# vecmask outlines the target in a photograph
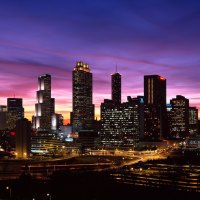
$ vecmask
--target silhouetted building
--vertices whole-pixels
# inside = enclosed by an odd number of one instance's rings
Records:
[[[7,101],[7,128],[10,130],[14,129],[16,125],[16,121],[19,119],[23,119],[24,117],[24,113],[23,102],[22,98],[8,98]]]
[[[8,98],[7,101],[7,111],[11,113],[16,113],[17,115],[17,119],[22,119],[24,116],[24,111],[22,98]]]
[[[198,109],[195,107],[189,107],[189,135],[192,136],[196,136],[198,133]]]
[[[7,106],[5,106],[1,105],[0,108],[0,130],[6,130],[7,128]]]
[[[159,140],[166,135],[167,131],[167,126],[166,121],[167,117],[166,108],[166,79],[158,75],[147,75],[145,76],[144,77],[144,100],[145,104],[144,113],[144,140],[155,140],[153,141]]]
[[[100,133],[101,137],[101,141],[104,146],[109,147],[131,147],[135,145],[143,134],[143,111],[144,107],[143,106],[144,102],[143,97],[139,97],[135,98],[128,97],[128,101],[124,103],[120,104],[117,104],[111,100],[104,99],[104,103],[101,104],[101,118],[102,128]]]
[[[33,119],[33,127],[36,129],[46,130],[50,130],[51,129],[52,115],[54,114],[55,110],[55,99],[53,98],[51,98],[51,76],[47,74],[46,74],[38,77],[38,85],[37,98],[37,102],[35,105],[35,116]]]
[[[79,134],[78,141],[81,144],[82,150],[88,148],[93,148],[97,146],[98,142],[98,133],[96,131],[90,130],[81,130],[80,132],[79,130],[78,136]]]
[[[30,156],[31,144],[31,122],[27,120],[29,119],[24,118],[23,119],[19,119],[16,123],[16,148],[17,158],[28,158]]]
[[[170,99],[170,103],[172,106],[171,112],[170,127],[170,137],[173,138],[184,138],[189,135],[189,100],[184,97],[185,96],[177,95],[175,99],[174,97],[171,101]]]
[[[112,79],[111,77],[112,81],[112,101],[117,104],[120,104],[121,102],[121,75],[117,72],[111,75]]]
[[[198,120],[198,135],[200,135],[200,120]]]
[[[92,74],[88,64],[86,64],[82,62],[76,62],[76,65],[73,70],[73,111],[71,114],[72,119],[71,120],[72,124],[73,132],[77,132],[81,130],[85,130],[90,129],[92,128],[92,124],[94,120],[94,105],[92,102]]]

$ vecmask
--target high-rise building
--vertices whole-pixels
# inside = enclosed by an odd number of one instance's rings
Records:
[[[30,156],[31,144],[31,122],[27,120],[29,119],[24,118],[22,119],[17,120],[16,127],[16,148],[17,158],[26,158]]]
[[[74,68],[72,73],[73,77],[73,111],[71,114],[72,119],[71,120],[72,124],[73,132],[77,132],[81,130],[91,129],[92,128],[92,124],[94,120],[94,105],[92,102],[92,73],[88,64],[78,61],[80,62],[76,62],[76,66]]]
[[[36,129],[46,130],[50,130],[51,129],[51,125],[52,115],[54,114],[55,110],[55,99],[53,98],[51,98],[51,76],[47,74],[45,74],[38,77],[38,85],[37,98],[37,102],[35,105],[35,116],[33,119],[33,127]]]
[[[56,113],[52,115],[52,128],[50,129],[55,130],[59,130],[62,125],[63,127],[63,115],[61,114]]]
[[[22,98],[8,98],[7,101],[7,128],[11,130],[12,129],[14,129],[16,125],[16,121],[19,119],[23,119],[24,117],[24,113],[23,102]]]
[[[165,123],[167,118],[166,107],[166,79],[158,75],[147,75],[145,76],[144,77],[144,100],[145,104],[144,113],[144,139],[147,140],[159,140],[167,134],[167,124]]]
[[[170,137],[173,138],[184,138],[189,135],[189,100],[183,96],[179,95],[177,95],[176,98],[171,99],[170,102],[170,103],[172,107],[171,111],[170,128]]]
[[[112,101],[116,104],[120,104],[121,102],[121,75],[117,72],[111,75],[112,79],[111,77],[112,81]]]
[[[165,78],[158,75],[145,75],[144,78],[144,100],[146,105],[166,105],[166,80]]]
[[[7,128],[7,106],[1,105],[0,106],[0,130],[6,130]]]
[[[143,128],[144,126],[143,121],[144,105],[143,107],[144,103],[143,97],[138,96],[137,98],[133,98],[129,97],[127,99],[128,101],[121,104],[117,104],[111,100],[104,99],[104,103],[101,104],[101,119],[102,127],[100,132],[102,144],[106,147],[133,147],[138,142],[139,138],[143,136]]]
[[[17,117],[17,119],[22,119],[24,116],[24,111],[22,98],[8,98],[7,101],[7,111],[10,113],[16,113]]]
[[[189,107],[189,135],[192,136],[196,136],[198,133],[198,109],[195,107]]]

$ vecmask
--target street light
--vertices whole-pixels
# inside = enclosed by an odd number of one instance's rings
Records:
[[[9,197],[11,200],[11,187],[7,186],[6,189],[7,190],[9,190]]]
[[[48,192],[47,195],[49,198],[51,200],[51,196]]]

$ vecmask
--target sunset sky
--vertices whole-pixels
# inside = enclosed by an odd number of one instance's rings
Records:
[[[106,98],[110,98],[111,89],[110,76],[115,70],[116,63],[122,76],[122,100],[126,101],[128,95],[134,97],[138,95],[143,95],[143,75],[158,74],[164,76],[167,80],[167,101],[179,94],[190,99],[190,105],[200,107],[200,1],[190,0],[126,0],[57,0],[0,0],[0,105],[6,105],[6,98],[15,96],[24,100],[25,116],[30,119],[34,112],[34,105],[36,101],[37,79],[39,75],[48,73],[52,75],[52,97],[56,97],[56,112],[63,114],[65,119],[69,119],[69,113],[72,108],[72,92],[71,73],[76,61],[81,60],[89,64],[93,73],[93,97],[96,108],[96,116],[99,117],[99,105]]]

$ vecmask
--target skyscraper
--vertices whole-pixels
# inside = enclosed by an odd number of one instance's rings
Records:
[[[38,85],[37,98],[37,102],[35,105],[35,115],[33,123],[33,127],[37,129],[39,128],[42,129],[50,130],[51,128],[51,118],[54,113],[55,107],[55,102],[54,98],[51,98],[51,76],[47,74],[45,74],[38,77]]]
[[[189,107],[189,132],[190,136],[196,136],[198,133],[198,109],[195,107]]]
[[[94,120],[94,105],[92,102],[92,73],[88,64],[84,63],[81,61],[77,62],[76,61],[76,65],[74,68],[72,73],[73,85],[73,111],[71,114],[72,120],[71,118],[72,124],[73,132],[77,132],[81,130],[87,129],[91,129],[92,128],[92,124]]]
[[[16,127],[16,146],[17,158],[26,158],[30,156],[31,146],[31,122],[27,120],[29,119],[24,118],[22,119],[17,120]]]
[[[145,76],[144,77],[144,100],[146,105],[166,105],[166,79],[158,75],[147,75]]]
[[[144,100],[145,104],[144,115],[144,139],[149,140],[158,140],[165,136],[167,131],[167,124],[165,124],[166,118],[167,120],[166,105],[166,79],[158,75],[147,75],[145,76],[144,77]]]
[[[4,130],[7,129],[7,106],[1,105],[0,106],[0,130]]]
[[[171,115],[170,124],[170,137],[173,138],[183,138],[189,135],[189,100],[183,96],[179,95],[177,95],[176,98],[174,98],[170,100],[170,104],[172,105]]]
[[[121,102],[121,75],[116,71],[117,72],[111,75],[112,79],[111,77],[112,81],[112,99],[115,104],[120,104]]]
[[[17,117],[17,119],[22,119],[24,116],[24,111],[22,98],[8,98],[7,101],[7,111],[11,113],[16,113]]]
[[[16,122],[19,118],[20,119],[24,118],[24,113],[23,102],[22,98],[8,98],[7,101],[7,128],[11,130],[15,128],[16,124]]]

